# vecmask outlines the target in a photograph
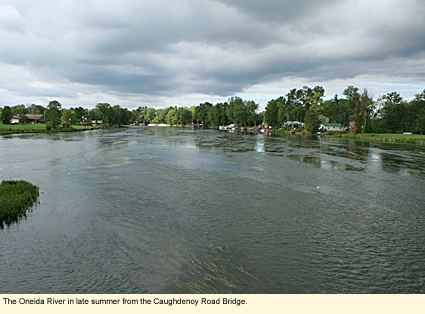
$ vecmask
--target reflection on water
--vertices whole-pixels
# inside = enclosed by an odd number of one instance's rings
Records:
[[[39,185],[41,192],[40,203],[26,219],[0,231],[0,292],[75,292],[108,293],[180,292],[225,293],[410,292],[421,293],[425,291],[424,243],[425,217],[423,206],[425,199],[425,149],[420,147],[360,143],[353,141],[291,137],[278,138],[259,135],[173,128],[132,127],[125,129],[49,135],[43,134],[0,137],[0,179],[27,179]]]

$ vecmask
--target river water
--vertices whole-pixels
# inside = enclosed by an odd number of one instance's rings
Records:
[[[425,148],[372,144],[327,139],[279,138],[227,133],[209,130],[135,127],[110,131],[105,130],[53,135],[27,135],[0,137],[0,179],[26,179],[40,187],[40,203],[22,220],[0,230],[0,293],[322,293],[425,293]]]

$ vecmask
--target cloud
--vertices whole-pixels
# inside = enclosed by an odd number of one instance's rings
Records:
[[[23,32],[24,30],[25,24],[25,20],[21,15],[14,7],[10,6],[1,6],[0,4],[0,32]]]
[[[74,0],[33,2],[28,0],[2,1],[0,5],[0,67],[2,71],[2,102],[24,99],[44,100],[50,97],[64,99],[64,103],[94,105],[96,96],[132,105],[141,103],[169,105],[178,100],[185,104],[193,104],[207,99],[224,99],[235,94],[243,95],[253,87],[264,87],[264,95],[270,96],[269,87],[284,82],[321,82],[332,91],[343,82],[367,84],[365,77],[372,83],[398,82],[401,89],[407,84],[419,85],[425,82],[425,3],[417,0],[407,2],[399,0],[355,1],[318,0],[289,1],[277,0],[262,1],[246,0],[155,0],[140,1],[132,0],[90,1]],[[411,96],[413,92],[409,91],[404,95]]]

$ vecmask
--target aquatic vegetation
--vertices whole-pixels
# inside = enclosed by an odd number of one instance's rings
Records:
[[[2,181],[0,185],[0,227],[4,227],[4,224],[8,225],[16,221],[20,218],[26,215],[27,210],[33,206],[36,202],[39,195],[39,191],[38,187],[28,182],[24,181]]]

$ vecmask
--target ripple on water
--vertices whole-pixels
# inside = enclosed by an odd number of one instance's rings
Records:
[[[132,128],[107,132],[103,130],[74,137],[27,136],[23,138],[9,137],[0,141],[0,176],[24,178],[39,185],[42,193],[40,206],[26,220],[0,231],[0,259],[4,267],[0,267],[0,292],[11,293],[65,292],[112,293],[351,293],[423,293],[425,288],[424,247],[425,214],[423,210],[425,179],[425,155],[424,150],[371,145],[367,146],[347,141],[334,141],[294,138],[276,138],[202,130]]]

